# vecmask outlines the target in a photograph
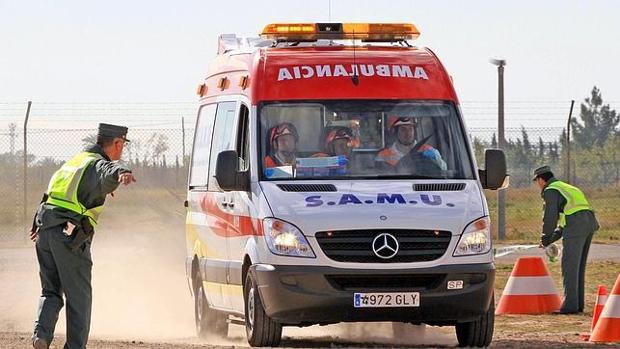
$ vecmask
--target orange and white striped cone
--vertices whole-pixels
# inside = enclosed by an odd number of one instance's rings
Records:
[[[495,313],[498,315],[505,314],[540,314],[551,313],[560,309],[561,303],[561,299],[553,281],[545,264],[541,257],[521,257],[517,261],[500,299]]]
[[[620,276],[619,274],[613,288],[607,299],[607,301],[591,335],[590,340],[592,342],[620,342]]]
[[[595,326],[604,307],[606,303],[607,297],[607,288],[603,285],[599,285],[597,295],[596,301],[593,310],[593,315],[591,327],[591,332],[587,333],[581,333],[582,340],[587,341],[590,339],[591,334],[594,330]]]

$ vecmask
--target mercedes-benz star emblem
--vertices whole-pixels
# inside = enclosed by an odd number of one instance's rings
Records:
[[[373,251],[377,257],[384,259],[389,259],[395,256],[398,252],[399,246],[397,239],[392,235],[388,233],[382,233],[375,237],[372,243],[372,247]]]

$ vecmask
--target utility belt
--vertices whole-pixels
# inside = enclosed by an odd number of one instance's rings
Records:
[[[87,216],[82,216],[79,222],[70,221],[65,224],[65,229],[62,230],[68,236],[68,240],[65,243],[69,249],[76,253],[86,242],[91,241],[94,236],[95,232],[90,220]]]
[[[63,226],[63,232],[68,238],[65,243],[69,249],[76,253],[87,241],[92,241],[95,232],[88,216],[79,216],[81,217],[78,222],[73,220],[66,222]],[[38,232],[39,228],[37,222],[37,214],[35,213],[32,224],[31,231]],[[45,203],[48,197],[47,194],[44,194],[40,204]]]

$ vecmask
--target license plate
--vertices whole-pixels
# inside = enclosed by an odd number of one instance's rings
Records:
[[[354,293],[354,307],[358,308],[373,307],[419,307],[420,303],[420,297],[419,292],[403,292],[401,293]]]

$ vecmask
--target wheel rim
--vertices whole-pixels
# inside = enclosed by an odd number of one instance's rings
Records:
[[[248,323],[250,330],[253,329],[254,322],[255,308],[255,289],[251,288],[248,293]]]
[[[196,324],[197,332],[200,334],[202,331],[203,316],[204,302],[203,289],[200,285],[196,292]]]

